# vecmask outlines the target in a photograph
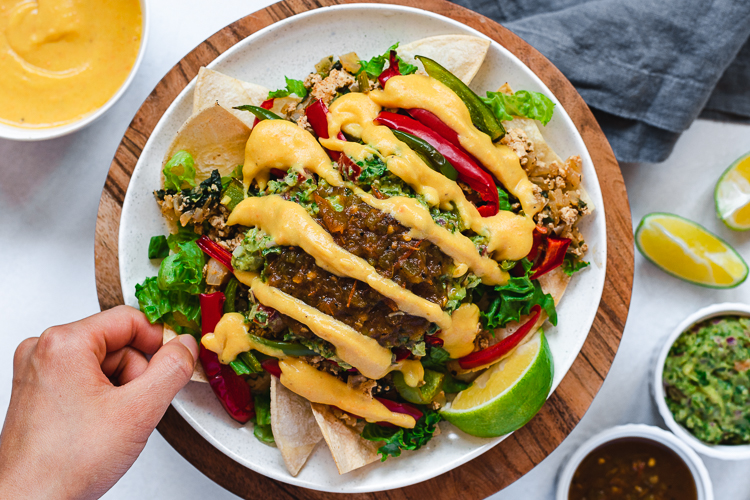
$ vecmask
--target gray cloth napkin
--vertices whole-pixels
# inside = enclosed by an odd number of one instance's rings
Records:
[[[707,118],[750,122],[750,0],[454,0],[455,2],[501,23],[540,51],[556,65],[575,86],[593,111],[608,138],[619,161],[628,162],[659,162],[667,158],[679,136],[699,115]]]

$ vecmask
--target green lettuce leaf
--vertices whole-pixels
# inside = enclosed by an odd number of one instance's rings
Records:
[[[509,193],[502,188],[501,187],[497,187],[499,198],[499,211],[512,211],[511,204],[509,200]]]
[[[135,293],[140,309],[146,316],[150,323],[166,323],[179,334],[188,333],[200,336],[200,308],[199,297],[183,291],[169,291],[160,289],[157,277],[149,277],[141,284],[137,284]]]
[[[195,176],[196,172],[194,166],[194,158],[186,151],[182,150],[175,153],[165,166],[163,172],[165,178],[164,187],[165,190],[181,190],[185,184],[192,188],[196,186]]]
[[[551,295],[543,292],[538,280],[531,280],[529,276],[532,264],[525,258],[520,261],[524,271],[523,277],[511,277],[507,284],[490,288],[482,285],[482,289],[489,299],[489,306],[486,310],[481,312],[481,319],[485,327],[491,329],[503,326],[511,321],[519,321],[522,316],[529,314],[533,306],[538,305],[547,312],[550,322],[555,326],[557,322],[557,318],[554,301]]]
[[[169,254],[169,247],[168,242],[166,237],[162,235],[157,236],[153,236],[150,240],[148,250],[148,258],[153,259],[166,258]]]
[[[562,265],[564,273],[571,276],[576,272],[590,265],[590,263],[585,261],[578,260],[573,254],[565,254],[565,257]]]
[[[522,90],[509,95],[499,92],[487,92],[487,97],[482,99],[493,111],[496,116],[502,121],[508,121],[513,119],[513,116],[519,116],[539,120],[544,126],[548,123],[552,117],[555,104],[546,95],[539,93]]]
[[[308,91],[303,82],[304,81],[292,79],[285,77],[286,84],[286,88],[281,89],[274,91],[269,92],[268,99],[286,97],[293,94],[303,99],[307,96]]]
[[[183,243],[178,243],[179,251],[175,254],[169,256],[163,260],[158,273],[158,284],[160,289],[168,291],[183,291],[192,294],[201,294],[204,288],[203,275],[203,268],[205,264],[205,258],[202,251],[195,242],[190,241]]]
[[[373,57],[368,61],[360,60],[360,69],[357,73],[358,76],[364,70],[370,78],[376,78],[381,74],[386,64],[389,60],[390,51],[398,48],[399,44],[398,42],[386,50],[384,54]],[[406,75],[411,74],[417,71],[417,66],[406,63],[401,58],[397,56],[399,63],[399,70],[402,75]]]
[[[275,443],[271,427],[270,397],[270,393],[256,394],[254,398],[255,415],[251,420],[255,423],[253,431],[254,436],[263,443],[271,445]]]
[[[419,408],[425,413],[417,422],[413,429],[386,427],[380,426],[374,423],[367,423],[361,435],[365,439],[377,442],[383,442],[383,445],[377,450],[381,455],[381,461],[385,461],[390,456],[396,457],[400,456],[402,450],[417,450],[427,443],[432,438],[438,423],[441,419],[440,414],[433,410],[426,408]]]
[[[177,233],[171,234],[166,238],[169,249],[176,253],[179,252],[179,243],[183,243],[197,240],[201,236],[196,233],[195,232],[193,224],[190,223],[185,226],[178,224]]]

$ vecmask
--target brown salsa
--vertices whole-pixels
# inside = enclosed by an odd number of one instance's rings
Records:
[[[569,491],[569,500],[629,500],[633,499],[656,500],[697,500],[696,486],[692,475],[687,465],[676,453],[665,446],[649,439],[639,438],[622,438],[604,444],[589,453],[579,465],[573,477]]]

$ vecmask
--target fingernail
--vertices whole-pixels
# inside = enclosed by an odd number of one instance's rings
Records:
[[[192,335],[188,334],[178,335],[179,342],[186,346],[190,351],[193,357],[193,361],[197,360],[199,347],[197,341]]]

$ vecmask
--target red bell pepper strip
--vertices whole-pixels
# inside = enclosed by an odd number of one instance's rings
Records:
[[[568,248],[571,242],[571,240],[567,238],[556,238],[548,237],[546,251],[540,263],[532,269],[531,280],[536,279],[545,274],[562,265]]]
[[[471,158],[449,141],[433,130],[413,118],[385,111],[380,113],[375,120],[376,124],[381,125],[413,135],[427,142],[445,157],[458,173],[459,179],[474,189],[487,204],[477,209],[483,217],[495,215],[499,209],[499,197],[493,177],[480,167]]]
[[[403,360],[407,358],[408,358],[411,353],[408,349],[404,348],[393,348],[392,352],[396,355],[395,356],[396,362]]]
[[[275,377],[280,378],[282,373],[277,359],[269,358],[271,359],[266,359],[261,362],[261,367],[267,372]]]
[[[401,75],[399,68],[399,64],[397,55],[395,50],[391,50],[389,56],[389,66],[386,70],[382,71],[378,78],[381,87],[385,88],[385,85],[388,79],[392,77]]]
[[[424,337],[426,344],[436,347],[441,347],[444,345],[444,341],[442,338],[432,335],[427,335],[427,333]]]
[[[320,138],[326,139],[329,138],[327,116],[328,110],[325,104],[320,100],[318,100],[308,106],[304,111],[309,123],[316,135]],[[341,153],[337,151],[326,151],[334,161],[338,161]],[[342,132],[338,132],[337,139],[345,141],[346,139]]]
[[[433,113],[427,110],[418,108],[415,108],[406,110],[408,114],[424,125],[438,133],[441,136],[459,148],[468,155],[461,145],[458,134]]]
[[[494,363],[518,345],[525,336],[531,331],[541,315],[541,306],[535,305],[531,310],[531,317],[512,334],[499,342],[485,349],[478,351],[472,353],[459,359],[459,364],[462,369],[468,369],[475,368]]]
[[[374,398],[381,403],[390,411],[396,413],[400,413],[405,414],[411,416],[417,421],[424,415],[421,411],[415,407],[406,403],[401,403],[386,399],[385,398]]]
[[[526,257],[531,263],[534,263],[538,256],[542,245],[547,236],[549,232],[548,228],[541,226],[535,226],[532,235],[533,238],[532,247],[529,253]]]
[[[265,100],[260,107],[264,109],[268,110],[272,109],[274,101],[274,98],[273,98]],[[253,123],[253,129],[260,122],[259,118],[256,117]]]
[[[220,363],[217,354],[200,345],[199,358],[209,381],[210,386],[225,409],[231,417],[241,423],[245,423],[254,416],[254,403],[249,386],[242,377],[236,374],[231,367]],[[201,294],[200,299],[202,322],[202,335],[213,332],[223,313],[224,294],[220,292],[209,294]]]
[[[215,242],[211,240],[203,234],[196,242],[203,252],[220,262],[223,265],[229,269],[229,271],[233,273],[233,268],[231,262],[232,258],[232,254],[227,250],[222,247]]]

